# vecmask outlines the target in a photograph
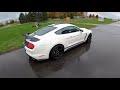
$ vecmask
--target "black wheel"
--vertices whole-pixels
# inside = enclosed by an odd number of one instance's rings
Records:
[[[86,42],[89,43],[90,43],[92,38],[92,34],[90,34],[87,39]]]
[[[57,45],[53,47],[50,53],[50,58],[55,60],[61,58],[64,52],[64,46],[62,45]]]

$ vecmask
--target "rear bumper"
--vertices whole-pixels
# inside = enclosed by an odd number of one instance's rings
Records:
[[[26,54],[31,57],[39,61],[41,61],[47,59],[49,58],[45,55],[38,55],[30,54],[30,53],[26,51]]]
[[[39,61],[41,61],[49,58],[49,55],[47,50],[44,50],[42,49],[38,52],[39,51],[35,52],[31,50],[25,46],[24,49],[25,47],[25,51],[27,55]]]

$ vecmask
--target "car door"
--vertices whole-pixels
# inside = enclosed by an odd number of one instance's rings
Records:
[[[80,39],[81,31],[80,30],[73,26],[70,26],[69,29],[71,34],[71,38],[72,42],[71,40],[71,45],[73,45],[79,42],[80,42],[81,37]]]
[[[75,35],[79,36],[75,38],[77,42],[76,43],[84,41],[84,40],[87,35],[84,31],[85,30],[80,29],[79,27],[75,27],[75,29],[78,33],[78,31],[80,32]]]
[[[65,48],[68,47],[70,47],[71,46],[73,41],[72,38],[72,33],[70,33],[70,28],[69,27],[65,27],[55,32],[57,35],[58,39],[60,43],[64,44]]]
[[[87,35],[87,33],[83,30],[77,27],[75,28],[81,31],[80,32],[79,42],[83,42],[85,39]]]

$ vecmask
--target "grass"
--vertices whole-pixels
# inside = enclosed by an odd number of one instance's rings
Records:
[[[113,22],[112,19],[104,19],[104,21],[103,22],[99,21],[97,20],[99,19],[93,18],[79,18],[77,19],[71,19],[70,23],[84,23],[97,24],[109,24]],[[51,19],[49,19],[49,22],[55,23],[56,22],[66,22],[66,20],[65,19],[59,20],[54,20],[54,21]]]
[[[33,23],[28,23],[20,25],[16,26],[13,26],[4,28],[0,28],[0,53],[2,53],[10,51],[14,49],[19,48],[23,46],[23,43],[22,43],[24,39],[25,38],[21,35],[28,32],[30,32],[31,33],[37,30],[38,29],[43,27],[47,25],[46,23],[42,23],[42,25],[38,28],[32,28]]]
[[[15,49],[19,48],[23,46],[23,42],[24,38],[22,34],[30,32],[29,33],[35,32],[34,31],[38,30],[38,29],[53,23],[56,23],[52,20],[48,20],[50,21],[46,21],[41,23],[40,22],[41,26],[36,28],[34,27],[33,29],[32,25],[34,25],[34,22],[22,24],[20,25],[12,25],[9,27],[4,28],[0,28],[0,54],[3,53],[8,52]],[[82,23],[89,23],[100,24],[101,22],[96,21],[98,20],[90,19],[86,19],[80,18],[82,19],[77,19],[79,20],[75,21],[80,23],[74,23],[71,19],[71,23],[73,23],[78,26],[82,28],[88,28],[88,29],[96,27],[95,25],[79,24]],[[105,23],[105,24],[111,23],[111,22],[110,20],[106,20],[106,21],[101,24]],[[65,22],[65,19],[61,20],[58,21],[60,22]]]
[[[81,28],[85,28],[90,29],[96,27],[96,25],[92,25],[80,24],[74,24],[77,26]]]

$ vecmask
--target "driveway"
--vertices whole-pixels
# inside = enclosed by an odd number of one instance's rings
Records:
[[[92,42],[89,44],[86,43],[78,46],[74,48],[69,51],[65,52],[65,53],[61,59],[57,60],[48,60],[40,62],[33,61],[28,59],[28,57],[25,53],[24,49],[23,48],[6,54],[0,56],[0,78],[17,78],[15,77],[22,78],[38,78],[36,77],[45,78],[113,78],[120,77],[120,22],[116,22],[111,24],[105,25],[101,25],[97,27],[92,30],[93,32]]]

